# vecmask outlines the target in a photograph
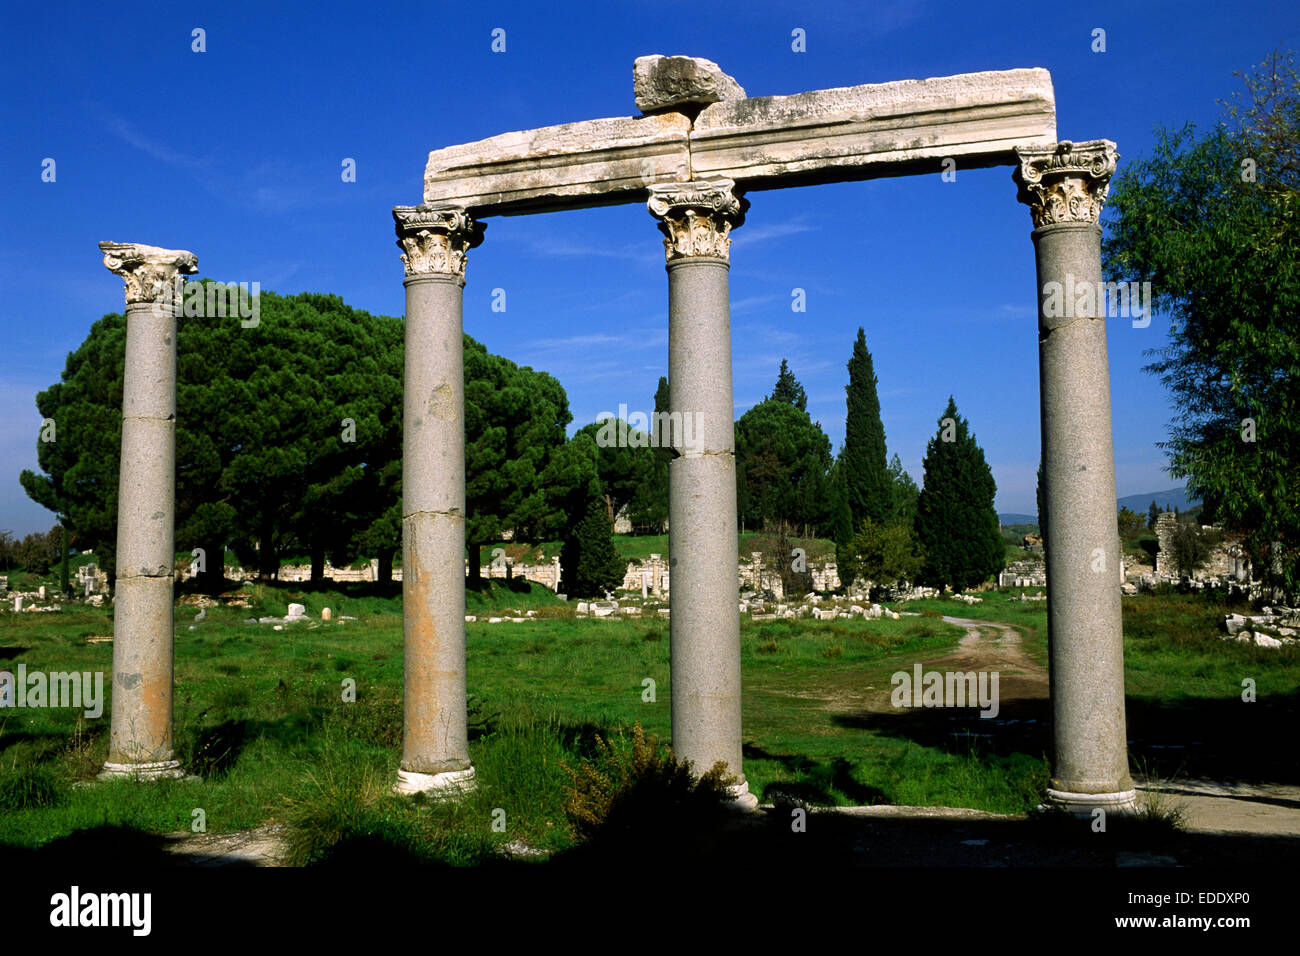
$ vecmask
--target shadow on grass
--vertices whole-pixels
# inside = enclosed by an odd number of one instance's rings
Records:
[[[937,707],[923,708],[900,708],[890,711],[862,711],[831,716],[832,723],[843,728],[873,731],[884,736],[910,740],[926,747],[943,750],[961,757],[969,753],[972,744],[977,742],[981,752],[1004,756],[1021,753],[1036,757],[1052,748],[1050,701],[1043,699],[1021,699],[1002,702],[996,718],[981,718],[977,709]]]
[[[1300,838],[1293,836],[1185,832],[1154,821],[1110,819],[1106,833],[1093,832],[1090,819],[1048,816],[961,819],[857,815],[809,810],[804,830],[794,829],[789,808],[778,807],[768,813],[739,816],[712,829],[666,831],[655,826],[616,840],[598,838],[552,857],[553,866],[578,868],[642,868],[647,865],[714,866],[722,859],[736,872],[814,872],[805,868],[870,867],[874,868],[1053,867],[1111,869],[1115,867],[1271,867],[1289,863],[1300,850]]]
[[[263,736],[290,746],[303,743],[320,731],[326,718],[332,714],[328,707],[312,706],[304,712],[296,712],[274,720],[231,718],[216,724],[198,727],[190,744],[184,738],[178,739],[178,757],[187,771],[207,779],[220,779],[230,772],[249,743]]]
[[[783,805],[830,806],[838,802],[831,790],[837,791],[855,805],[885,804],[890,802],[883,791],[861,783],[852,776],[852,765],[845,757],[836,757],[828,762],[813,760],[800,755],[770,753],[755,745],[747,744],[742,747],[745,760],[768,760],[778,762],[794,779],[773,781],[765,787],[759,800]]]
[[[1127,728],[1131,761],[1146,768],[1148,776],[1166,778],[1178,776],[1242,782],[1300,783],[1300,769],[1290,748],[1278,746],[1278,728],[1293,726],[1300,703],[1300,694],[1262,697],[1249,705],[1233,695],[1222,698],[1185,698],[1173,701],[1130,696],[1127,701]],[[1051,704],[1042,699],[1004,701],[996,718],[982,719],[974,709],[914,708],[886,712],[866,711],[832,716],[832,722],[842,727],[869,731],[963,756],[976,741],[981,751],[1003,756],[1019,753],[1035,758],[1053,751]]]

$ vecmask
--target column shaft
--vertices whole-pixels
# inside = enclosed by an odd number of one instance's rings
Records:
[[[733,790],[738,806],[749,808],[757,804],[743,775],[740,643],[738,601],[738,550],[729,302],[729,231],[742,222],[747,203],[733,195],[734,182],[722,180],[650,187],[649,207],[664,234],[669,282],[669,378],[672,443],[677,454],[669,464],[669,530],[672,745],[677,758],[690,761],[696,774],[703,774],[721,760],[738,780]]]
[[[109,764],[166,763],[172,760],[173,596],[176,354],[175,345],[176,321],[174,315],[157,316],[148,302],[128,305],[118,512],[110,749]]]
[[[672,736],[674,752],[702,774],[720,759],[743,781],[741,751],[741,680],[738,602],[736,488],[727,263],[717,258],[680,259],[669,265],[669,379],[671,411],[682,415],[683,449],[669,464],[669,559],[674,581],[670,601]]]
[[[466,251],[481,242],[483,227],[461,210],[418,206],[393,209],[406,277],[403,480],[403,579],[404,713],[403,751],[395,790],[400,793],[438,791],[451,793],[473,786],[474,772],[468,753],[465,624],[465,419],[462,322],[462,297]]]
[[[176,320],[171,283],[180,273],[196,271],[197,263],[192,253],[131,244],[101,243],[106,267],[127,279],[126,338],[119,487],[110,746],[103,777],[128,776],[147,779],[182,775],[173,753],[173,597],[176,365]]]
[[[1100,296],[1101,264],[1099,215],[1117,157],[1112,142],[1064,143],[1043,150],[1019,150],[1021,199],[1032,207],[1039,296],[1039,353],[1050,669],[1055,751],[1049,801],[1081,814],[1096,808],[1131,810],[1136,801],[1127,758],[1121,595],[1116,577],[1120,561],[1109,388],[1104,296]]]
[[[406,278],[406,342],[405,349],[403,493],[403,619],[405,678],[403,772],[430,775],[468,770],[465,655],[465,574],[464,403],[462,325],[462,279],[452,274],[423,274]]]
[[[1045,545],[1048,580],[1048,619],[1055,750],[1052,790],[1064,794],[1126,794],[1133,790],[1128,771],[1125,712],[1121,596],[1116,578],[1119,550],[1104,305],[1095,316],[1077,316],[1072,320],[1042,318],[1040,295],[1040,382],[1044,495],[1049,524]],[[1050,282],[1082,284],[1100,282],[1100,227],[1088,223],[1045,226],[1034,231],[1040,291]],[[1066,795],[1064,802],[1081,802]]]

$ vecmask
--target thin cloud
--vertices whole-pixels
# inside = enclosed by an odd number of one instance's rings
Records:
[[[211,170],[211,158],[198,158],[177,151],[147,136],[123,117],[102,108],[97,108],[93,111],[107,129],[128,144],[144,152],[158,161],[170,165],[201,172]]]
[[[796,220],[789,222],[758,226],[745,226],[733,233],[731,238],[732,246],[742,248],[764,241],[812,231],[813,227],[805,222]]]

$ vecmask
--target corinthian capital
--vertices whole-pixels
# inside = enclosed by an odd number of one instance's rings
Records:
[[[1018,167],[1013,174],[1018,187],[1018,200],[1029,205],[1035,227],[1059,223],[1097,223],[1119,158],[1115,143],[1107,140],[1080,142],[1061,141],[1051,147],[1033,148],[1017,147]]]
[[[667,261],[689,257],[713,257],[725,260],[729,257],[730,231],[743,224],[745,211],[749,208],[749,201],[734,194],[734,180],[719,179],[649,186],[648,210],[659,221],[658,226],[665,237],[664,243]]]
[[[125,280],[125,303],[152,302],[161,297],[170,295],[176,275],[196,273],[197,269],[197,257],[189,251],[165,249],[141,244],[102,241],[97,244],[104,255],[104,266]]]
[[[451,274],[464,278],[467,251],[482,242],[485,224],[476,221],[463,209],[455,207],[437,207],[423,204],[418,206],[398,206],[393,209],[399,247],[404,251],[400,257],[407,276],[434,273]]]

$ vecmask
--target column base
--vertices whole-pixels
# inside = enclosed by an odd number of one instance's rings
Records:
[[[746,812],[756,810],[758,806],[758,798],[750,792],[747,781],[728,789],[732,798],[728,804],[731,809]]]
[[[135,763],[120,763],[106,762],[102,770],[96,777],[100,780],[131,779],[143,781],[151,781],[167,779],[181,779],[187,776],[175,759],[166,761]]]
[[[398,769],[398,779],[393,788],[394,793],[400,795],[412,795],[418,793],[426,793],[436,796],[454,797],[472,791],[476,788],[475,771],[472,766],[464,770],[429,774]]]
[[[1077,816],[1091,816],[1094,809],[1101,808],[1109,813],[1136,814],[1138,810],[1135,789],[1105,793],[1077,793],[1047,788],[1045,802],[1038,807],[1043,810],[1064,810]]]

